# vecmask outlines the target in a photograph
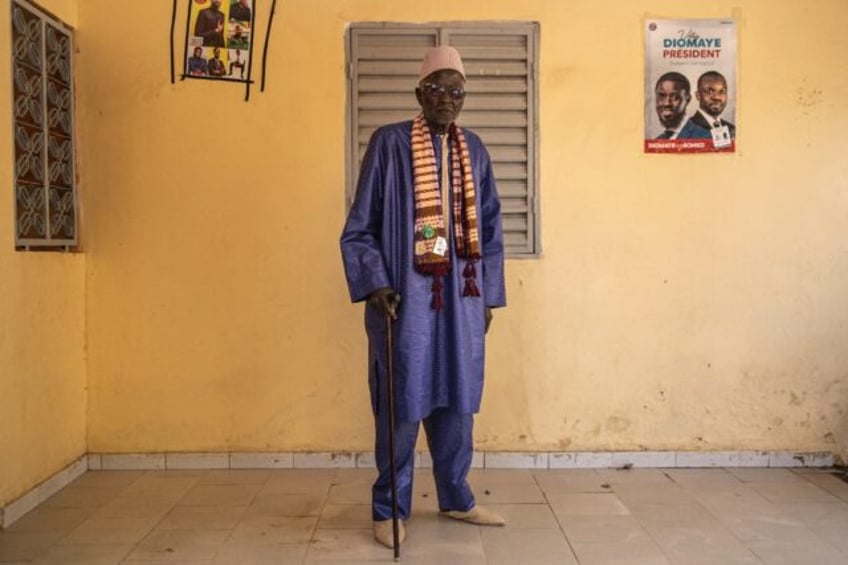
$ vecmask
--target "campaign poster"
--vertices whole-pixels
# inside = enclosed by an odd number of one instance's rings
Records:
[[[736,79],[737,39],[735,22],[731,20],[665,20],[647,19],[645,25],[645,124],[644,149],[646,153],[734,153],[736,146],[737,124],[736,116],[737,84]]]
[[[209,78],[244,82],[249,80],[249,61],[253,36],[253,0],[190,0],[185,73],[186,78]]]

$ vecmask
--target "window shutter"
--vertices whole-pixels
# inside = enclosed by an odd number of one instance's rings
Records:
[[[468,96],[458,123],[481,136],[490,153],[501,202],[506,253],[509,257],[538,255],[538,221],[536,203],[536,84],[534,75],[538,27],[524,23],[489,25],[464,23],[432,26],[395,24],[356,24],[349,30],[350,109],[347,198],[349,204],[353,197],[360,164],[372,133],[379,126],[412,118],[420,109],[413,94],[423,52],[430,47],[442,44],[452,45],[460,51],[466,71]]]

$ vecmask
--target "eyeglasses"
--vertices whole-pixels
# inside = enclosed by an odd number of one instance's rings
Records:
[[[447,87],[443,85],[434,83],[422,83],[421,88],[424,93],[435,98],[440,98],[447,93],[450,98],[454,100],[460,100],[464,98],[466,94],[465,88],[457,87]]]

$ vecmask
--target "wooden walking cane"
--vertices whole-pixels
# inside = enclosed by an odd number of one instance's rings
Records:
[[[390,476],[391,480],[392,504],[393,546],[394,561],[400,561],[399,521],[398,516],[397,489],[397,480],[394,431],[395,427],[395,406],[393,370],[392,313],[386,313],[386,321],[387,385],[388,409]],[[395,309],[400,300],[400,295],[394,294],[389,297],[390,303],[394,303]]]

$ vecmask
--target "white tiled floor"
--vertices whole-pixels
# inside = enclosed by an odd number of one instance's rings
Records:
[[[401,557],[402,563],[451,565],[592,564],[778,564],[807,565],[848,564],[848,484],[824,469],[709,469],[553,470],[473,470],[470,478],[479,502],[504,514],[510,524],[504,528],[482,528],[438,517],[432,479],[426,469],[417,470],[414,507]],[[330,562],[346,564],[392,562],[392,552],[372,540],[369,500],[374,471],[359,469],[328,470],[90,471],[0,534],[0,563],[75,564],[297,564]]]

